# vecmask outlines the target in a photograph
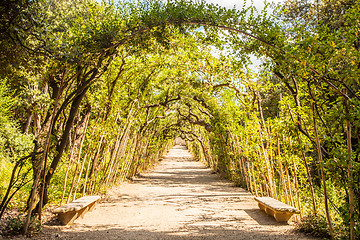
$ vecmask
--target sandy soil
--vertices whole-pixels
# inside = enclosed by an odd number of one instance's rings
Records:
[[[167,155],[161,163],[148,173],[143,174],[132,182],[113,189],[109,192],[107,197],[91,212],[87,213],[83,219],[77,219],[72,226],[46,226],[41,234],[35,238],[39,239],[158,239],[288,239],[314,239],[296,232],[293,225],[283,224],[278,223],[259,209],[251,194],[227,181],[221,179],[202,164],[194,161],[185,147],[175,146]]]

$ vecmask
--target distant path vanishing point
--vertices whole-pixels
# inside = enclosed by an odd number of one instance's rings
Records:
[[[238,187],[234,187],[232,183],[221,179],[209,169],[199,162],[194,161],[186,147],[176,145],[152,171],[143,174],[130,183],[124,184],[109,191],[108,197],[92,212],[87,213],[83,219],[77,219],[72,226],[47,226],[37,238],[46,239],[127,239],[134,239],[138,240],[147,239],[240,239],[248,240],[257,239],[282,239],[286,240],[315,239],[294,231],[294,226],[277,223],[273,218],[268,216],[257,207],[257,203],[253,200],[253,196],[243,189]]]

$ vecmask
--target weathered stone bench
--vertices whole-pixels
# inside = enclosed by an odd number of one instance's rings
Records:
[[[264,211],[269,215],[273,216],[277,222],[286,222],[290,219],[293,214],[297,214],[301,212],[296,208],[288,205],[270,197],[255,197],[255,199],[258,203],[259,208]]]
[[[86,212],[91,211],[94,209],[96,203],[100,198],[100,196],[85,196],[63,206],[56,208],[53,212],[57,214],[58,214],[58,218],[62,224],[66,225],[71,224],[75,221],[74,220],[85,215]]]

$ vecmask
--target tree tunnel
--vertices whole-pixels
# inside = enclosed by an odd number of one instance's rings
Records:
[[[14,90],[20,102],[13,115],[21,126],[22,141],[34,141],[22,148],[15,146],[10,163],[13,168],[0,208],[2,215],[13,196],[31,183],[32,189],[28,197],[28,223],[33,212],[40,215],[43,208],[50,200],[60,204],[82,195],[103,192],[106,186],[115,185],[138,174],[156,162],[169,148],[177,136],[182,137],[195,157],[225,177],[242,186],[255,195],[270,196],[301,209],[302,215],[326,218],[327,234],[332,237],[348,228],[350,237],[358,236],[359,202],[359,100],[359,5],[349,0],[333,5],[333,1],[310,2],[288,1],[271,12],[266,11],[258,12],[252,7],[228,9],[201,1],[180,1],[98,2],[77,0],[45,2],[40,0],[8,5],[25,14],[12,13],[15,20],[2,25],[5,33],[1,52],[7,56],[16,56],[3,61],[1,79],[9,79],[8,92],[0,92],[4,97]],[[263,61],[260,70],[253,70],[250,56],[260,57]]]

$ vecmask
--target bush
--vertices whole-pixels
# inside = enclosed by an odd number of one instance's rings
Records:
[[[23,228],[26,217],[19,215],[15,217],[11,216],[10,216],[5,219],[3,235],[11,236],[23,234]],[[34,217],[32,217],[30,222],[29,229],[29,235],[33,235],[41,231],[42,226],[40,221]]]
[[[312,235],[317,237],[321,237],[323,239],[330,239],[331,237],[330,233],[329,232],[327,221],[325,217],[319,214],[318,215],[312,214],[309,215],[304,217],[303,217],[300,222],[297,226],[297,229],[302,232],[311,234]]]

